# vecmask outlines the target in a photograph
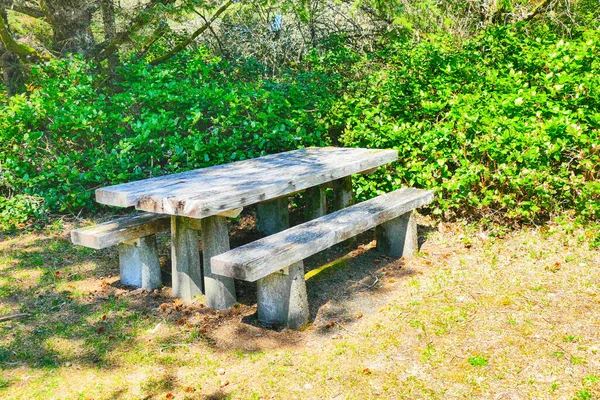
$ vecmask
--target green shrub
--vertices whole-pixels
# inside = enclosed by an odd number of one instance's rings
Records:
[[[538,223],[565,212],[576,212],[579,218],[600,220],[600,30],[584,30],[567,42],[543,27],[506,26],[493,28],[466,43],[458,44],[437,37],[413,42],[405,38],[393,38],[369,55],[359,54],[344,45],[344,38],[335,38],[310,54],[301,68],[267,79],[264,68],[254,60],[237,60],[235,64],[212,57],[205,50],[187,52],[156,68],[135,61],[124,65],[113,80],[80,59],[55,61],[33,71],[28,93],[13,97],[0,110],[0,214],[10,219],[10,208],[20,208],[16,221],[43,211],[69,213],[96,210],[92,192],[97,187],[254,157],[306,146],[336,145],[399,149],[400,160],[370,176],[356,178],[355,189],[360,200],[407,185],[432,189],[438,194],[432,212],[448,217],[516,223]],[[44,203],[33,207],[23,200],[42,198]]]
[[[393,43],[379,53],[362,61],[361,68],[366,72],[362,79],[349,82],[348,91],[332,110],[331,119],[345,123],[340,141],[343,145],[399,149],[400,159],[394,166],[378,174],[376,186],[359,180],[360,196],[371,197],[378,191],[388,191],[403,186],[417,186],[436,190],[438,198],[434,211],[450,217],[522,222],[544,221],[566,210],[576,210],[582,218],[600,218],[600,61],[600,31],[587,31],[571,42],[564,41],[543,30],[534,35],[526,34],[520,26],[494,28],[462,47],[451,46],[441,41],[424,41],[412,47],[404,43]]]
[[[98,206],[93,202],[93,188],[174,172],[245,159],[305,146],[321,146],[328,143],[327,132],[319,121],[327,107],[327,83],[309,74],[295,74],[272,81],[246,79],[244,70],[199,52],[154,69],[141,63],[127,65],[119,71],[118,83],[112,87],[105,86],[106,78],[80,59],[57,61],[33,71],[32,91],[23,95],[13,97],[5,107],[0,109],[0,193],[6,196],[10,192],[39,196],[45,199],[45,206],[52,212],[77,212],[82,209],[93,210]]]

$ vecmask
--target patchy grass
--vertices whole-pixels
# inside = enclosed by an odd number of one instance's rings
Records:
[[[600,391],[600,254],[593,246],[598,234],[591,229],[568,230],[557,226],[521,230],[498,237],[460,225],[421,226],[424,243],[418,256],[403,260],[392,260],[375,251],[370,235],[364,235],[353,249],[336,248],[307,261],[307,282],[313,325],[302,332],[264,330],[255,320],[255,286],[238,284],[239,305],[228,312],[215,312],[204,307],[202,298],[190,305],[171,300],[169,287],[147,294],[119,284],[115,249],[99,251],[72,246],[68,238],[68,223],[62,229],[56,226],[44,233],[31,233],[4,238],[0,245],[0,314],[29,313],[29,318],[0,322],[0,398],[120,399],[135,398],[283,399],[300,398],[336,399],[389,398],[530,398],[599,399]],[[168,282],[168,237],[160,237],[164,278]]]

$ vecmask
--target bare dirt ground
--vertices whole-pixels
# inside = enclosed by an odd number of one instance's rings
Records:
[[[364,234],[353,247],[340,246],[313,257],[305,263],[312,324],[303,331],[273,331],[260,326],[255,316],[256,286],[241,281],[237,285],[239,304],[225,313],[207,309],[201,297],[189,305],[170,298],[169,235],[158,237],[166,287],[149,293],[119,284],[116,249],[98,251],[73,247],[67,236],[72,226],[66,223],[38,232],[0,238],[0,316],[27,312],[26,318],[0,322],[0,398],[114,399],[164,398],[188,399],[350,399],[383,398],[600,399],[600,253],[591,246],[594,229],[566,229],[557,225],[524,229],[500,237],[458,224],[436,224],[423,218],[419,227],[422,246],[417,256],[399,260],[388,258],[375,250],[372,232]],[[232,246],[256,239],[251,215],[232,225]]]

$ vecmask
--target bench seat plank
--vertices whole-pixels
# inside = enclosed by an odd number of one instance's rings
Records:
[[[102,249],[116,245],[128,241],[151,235],[160,232],[170,230],[171,216],[149,213],[136,215],[122,218],[91,226],[78,229],[71,231],[71,239],[74,244],[97,249]]]
[[[366,171],[396,160],[398,156],[397,150],[392,150],[326,147],[302,149],[236,162],[107,187],[96,190],[96,199],[99,203],[124,207],[135,206],[137,209],[155,213],[201,218],[217,215],[227,211],[285,196],[344,177]]]
[[[213,273],[248,281],[255,281],[280,270],[343,241],[431,202],[434,197],[433,191],[408,188],[395,191],[352,206],[237,248],[211,258],[211,266]]]

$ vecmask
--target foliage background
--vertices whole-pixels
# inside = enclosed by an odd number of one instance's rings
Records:
[[[518,22],[518,7],[504,10],[498,22],[455,19],[438,24],[439,30],[425,29],[425,22],[460,13],[461,7],[430,8],[431,16],[412,3],[400,2],[393,8],[360,9],[364,24],[335,25],[336,29],[318,23],[332,17],[328,10],[300,2],[292,10],[300,27],[289,38],[316,27],[314,37],[301,41],[281,41],[259,21],[262,14],[247,5],[224,17],[218,31],[158,66],[147,63],[168,50],[168,38],[177,39],[176,31],[162,38],[141,58],[132,54],[113,69],[83,55],[67,56],[32,65],[22,92],[0,102],[0,226],[5,229],[34,220],[43,222],[48,214],[75,214],[99,211],[93,195],[98,187],[308,146],[336,145],[399,149],[401,160],[369,177],[357,177],[354,190],[360,200],[404,186],[430,188],[439,195],[431,210],[437,216],[519,225],[544,222],[565,212],[580,219],[600,219],[599,49],[600,31],[594,26],[597,16],[585,2],[576,2],[581,13],[550,13],[543,18]],[[252,42],[284,44],[252,48]],[[351,7],[342,1],[345,12],[351,13]]]

